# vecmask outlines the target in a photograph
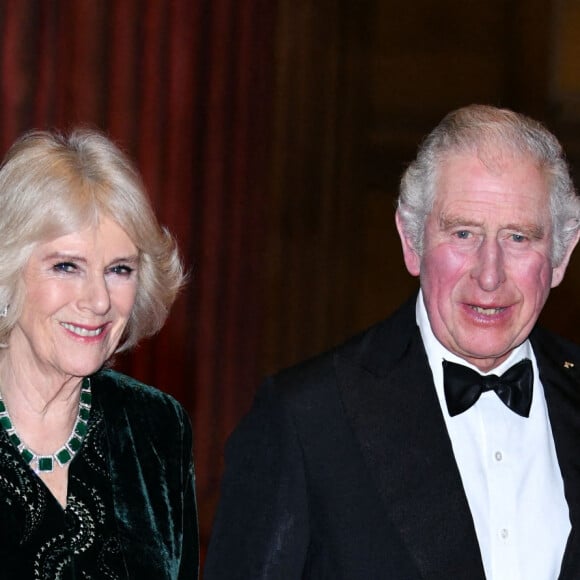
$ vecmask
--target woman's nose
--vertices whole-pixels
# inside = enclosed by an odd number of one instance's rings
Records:
[[[86,309],[96,314],[106,314],[109,310],[111,304],[109,290],[106,282],[104,278],[100,276],[89,276],[84,282],[83,291],[79,301],[79,305],[82,309]]]

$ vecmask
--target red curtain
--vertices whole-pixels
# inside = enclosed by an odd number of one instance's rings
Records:
[[[269,106],[271,99],[271,50],[275,3],[270,0],[5,0],[0,6],[1,79],[0,146],[3,154],[18,134],[33,128],[68,128],[80,124],[102,128],[130,154],[142,172],[160,219],[176,236],[192,279],[178,300],[166,327],[160,334],[117,362],[118,368],[173,394],[187,407],[193,421],[202,537],[206,539],[215,503],[225,437],[249,403],[259,378],[260,304],[261,297],[258,254],[263,238],[264,168],[268,166],[267,149]]]

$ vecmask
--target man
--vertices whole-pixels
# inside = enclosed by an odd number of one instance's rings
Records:
[[[208,553],[204,580],[396,579],[537,580],[580,578],[580,349],[535,326],[550,290],[562,281],[571,254],[578,240],[580,209],[559,142],[541,125],[511,111],[475,105],[450,113],[422,144],[417,157],[403,176],[396,220],[407,270],[420,278],[421,292],[388,319],[327,354],[272,377],[262,388],[253,407],[229,440],[221,500]]]

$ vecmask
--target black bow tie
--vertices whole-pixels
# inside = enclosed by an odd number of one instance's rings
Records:
[[[532,398],[533,376],[533,371],[530,359],[524,359],[509,369],[500,377],[493,375],[482,376],[477,372],[465,366],[443,360],[445,396],[449,413],[452,416],[458,415],[471,407],[478,399],[482,392],[493,390],[507,407],[524,418],[529,416]]]

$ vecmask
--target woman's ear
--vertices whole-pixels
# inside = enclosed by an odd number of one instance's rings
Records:
[[[419,276],[420,272],[420,265],[421,261],[419,255],[415,249],[411,239],[407,236],[398,209],[395,216],[396,225],[399,235],[401,241],[405,265],[409,273],[413,276]]]

